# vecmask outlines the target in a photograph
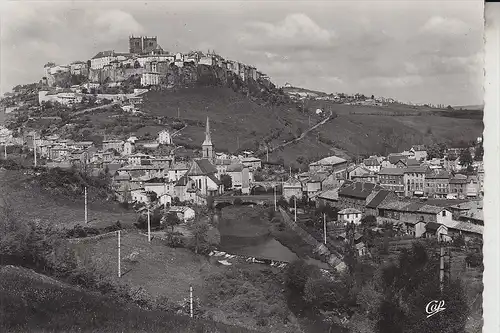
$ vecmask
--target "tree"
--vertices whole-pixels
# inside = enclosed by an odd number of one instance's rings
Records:
[[[223,174],[220,179],[224,187],[224,191],[225,189],[226,191],[232,188],[232,178],[231,176],[227,174]]]
[[[193,236],[195,252],[197,254],[202,250],[207,250],[209,245],[208,242],[207,238],[207,234],[209,229],[209,225],[204,221],[198,218],[191,226],[191,230],[193,234]]]
[[[459,161],[460,165],[467,167],[471,166],[473,162],[471,154],[469,150],[470,149],[464,148],[466,149],[462,149],[459,157]]]
[[[483,160],[484,150],[482,142],[481,144],[476,147],[475,152],[474,160],[477,161],[481,161]]]
[[[439,256],[429,254],[425,246],[415,242],[411,250],[403,250],[397,261],[390,264],[381,270],[380,281],[384,298],[379,309],[376,327],[378,332],[444,332],[448,333],[465,332],[465,325],[467,320],[468,308],[464,289],[459,280],[445,280],[443,292],[440,291],[439,268]],[[425,310],[428,303],[435,300],[444,300],[446,307],[446,313],[441,312],[428,319]]]
[[[168,212],[165,218],[166,225],[171,227],[172,233],[174,230],[174,228],[175,226],[180,224],[181,222],[181,221],[178,216],[175,212]]]
[[[304,290],[306,283],[310,275],[313,266],[308,265],[304,260],[300,259],[294,261],[288,265],[285,275],[285,283],[289,290],[302,294]]]

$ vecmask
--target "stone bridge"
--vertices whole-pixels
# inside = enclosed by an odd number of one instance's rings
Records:
[[[248,203],[260,205],[268,204],[269,205],[274,204],[274,195],[242,195],[240,196],[222,196],[214,197],[213,204],[215,208],[220,208],[229,205],[233,205],[237,199],[240,199],[242,204],[248,204]]]
[[[257,187],[261,187],[265,188],[266,191],[276,186],[281,186],[283,182],[279,181],[255,181],[251,183],[250,184],[250,189],[256,188]]]

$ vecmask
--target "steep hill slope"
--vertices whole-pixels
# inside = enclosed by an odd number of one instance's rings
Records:
[[[335,118],[310,133],[302,140],[270,154],[270,160],[276,161],[281,159],[287,164],[304,168],[307,161],[332,153],[347,157],[368,154],[385,154],[408,149],[414,144],[426,144],[434,141],[447,143],[452,145],[462,141],[468,142],[480,136],[483,130],[482,115],[481,111],[469,112],[423,111],[402,105],[386,107],[341,105],[326,101],[306,101],[304,112],[295,104],[288,102],[278,106],[273,106],[224,87],[200,87],[194,88],[180,89],[176,92],[166,91],[151,92],[147,94],[143,107],[146,112],[154,115],[167,117],[174,121],[179,113],[180,120],[189,125],[175,141],[199,149],[204,138],[204,129],[206,117],[210,117],[213,142],[217,150],[235,152],[239,148],[265,151],[265,142],[269,141],[271,148],[299,136],[304,130],[322,120],[313,110],[320,108],[326,113],[333,111]]]
[[[24,268],[12,266],[0,266],[0,331],[7,332],[26,332],[35,330],[37,332],[175,332],[183,333],[196,332],[226,333],[233,332],[250,333],[250,330],[203,320],[192,320],[185,316],[174,315],[159,311],[151,311],[143,310],[135,306],[121,303],[110,297],[88,292]]]

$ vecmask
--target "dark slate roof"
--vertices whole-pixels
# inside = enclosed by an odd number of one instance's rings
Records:
[[[378,191],[374,198],[365,206],[368,208],[377,208],[382,202],[391,192],[392,191],[385,190],[382,190]]]
[[[434,172],[430,172],[426,174],[426,179],[449,179],[449,174],[447,171],[443,170],[444,171]]]
[[[433,222],[429,222],[425,225],[426,231],[437,231],[441,225],[441,224]]]
[[[98,53],[91,59],[103,58],[104,57],[112,56],[114,55],[114,51],[102,51]]]
[[[343,196],[352,197],[360,199],[365,199],[375,190],[379,190],[383,189],[378,185],[373,183],[367,183],[356,182],[352,184],[340,189],[339,192],[339,196]]]
[[[379,173],[379,175],[400,175],[400,176],[404,175],[404,169],[398,168],[382,168]]]
[[[187,186],[189,179],[189,178],[187,175],[183,175],[177,182],[175,185],[176,186]]]
[[[398,161],[403,160],[406,164],[407,157],[405,155],[399,154],[390,154],[388,157],[388,159],[391,164],[396,164]]]
[[[451,184],[465,184],[467,183],[467,179],[462,179],[454,177],[455,178],[451,178],[449,182]]]
[[[404,169],[405,174],[406,173],[425,173],[428,171],[428,167],[424,166],[409,166]]]
[[[197,159],[199,160],[195,160],[188,172],[187,174],[188,176],[192,176],[207,175],[217,173],[217,170],[215,166],[207,159]]]
[[[406,163],[406,164],[408,167],[413,166],[420,166],[420,163],[415,159],[408,159]]]
[[[226,171],[229,172],[242,172],[245,167],[243,164],[239,163],[235,163],[228,166]]]

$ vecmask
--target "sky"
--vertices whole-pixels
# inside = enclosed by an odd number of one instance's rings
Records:
[[[60,64],[68,64],[74,60],[90,60],[98,51],[109,50],[128,52],[128,35],[157,35],[160,46],[171,52],[197,50],[214,50],[223,57],[255,66],[280,86],[285,84],[328,92],[360,93],[393,98],[406,102],[454,105],[483,105],[483,2],[479,0],[432,0],[300,1],[181,1],[12,1],[0,0],[0,66],[0,85],[2,94],[16,85],[39,81],[43,75],[43,65],[50,61]]]

